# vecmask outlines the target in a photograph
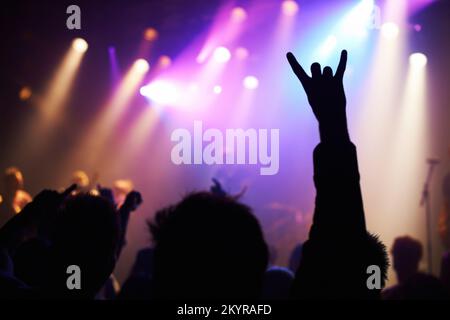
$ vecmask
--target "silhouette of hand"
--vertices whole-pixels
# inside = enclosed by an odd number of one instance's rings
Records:
[[[102,197],[107,200],[114,206],[116,206],[115,200],[113,192],[110,188],[103,187],[99,184],[97,184],[97,189],[101,197]]]
[[[316,62],[311,65],[311,78],[305,71],[291,52],[287,53],[287,59],[293,71],[300,81],[305,91],[313,112],[319,123],[321,136],[322,141],[327,140],[333,140],[336,138],[348,138],[346,115],[346,99],[343,84],[343,78],[347,62],[347,50],[341,52],[340,60],[334,76],[331,67],[326,66],[322,73],[320,64]]]
[[[141,194],[137,191],[130,191],[132,192],[128,193],[124,202],[121,209],[124,209],[130,212],[135,211],[142,203],[143,202]]]
[[[78,187],[74,184],[61,193],[51,190],[43,190],[28,204],[24,208],[20,213],[12,218],[3,228],[3,241],[8,238],[12,238],[19,239],[21,234],[28,233],[46,223],[54,217],[58,209],[66,198]]]
[[[78,185],[74,184],[61,193],[53,190],[44,190],[39,193],[33,200],[29,205],[31,210],[24,210],[24,214],[29,218],[33,220],[38,220],[47,215],[53,213],[74,190],[76,190],[77,186]]]
[[[217,179],[213,178],[212,177],[213,184],[210,188],[210,192],[214,194],[222,197],[227,195],[227,194],[223,189],[222,185],[221,184]]]

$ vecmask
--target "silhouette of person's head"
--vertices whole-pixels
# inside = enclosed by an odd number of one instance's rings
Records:
[[[158,212],[150,226],[151,231],[155,245],[154,260],[154,274],[155,294],[157,298],[226,298],[255,297],[260,296],[261,292],[264,273],[268,262],[268,249],[260,226],[250,208],[229,197],[218,196],[211,193],[203,192],[189,195],[176,205],[169,207]]]
[[[58,213],[54,233],[52,237],[52,266],[50,294],[61,294],[65,297],[86,298],[93,298],[111,274],[115,265],[119,230],[116,210],[110,202],[102,197],[85,194],[78,194],[67,199]],[[79,266],[81,273],[81,290],[68,290],[66,282],[70,274],[67,274],[67,268],[72,265]]]
[[[290,290],[294,279],[294,275],[289,269],[282,267],[270,267],[265,273],[263,291],[263,295],[262,295],[264,299],[287,299],[289,296]]]
[[[393,256],[393,267],[396,272],[399,283],[403,283],[409,278],[418,272],[419,267],[419,263],[422,257],[422,246],[420,242],[408,236],[403,236],[395,239],[392,247],[391,252]]]

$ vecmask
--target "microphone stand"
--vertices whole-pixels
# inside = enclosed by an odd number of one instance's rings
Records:
[[[427,250],[428,270],[429,274],[432,274],[432,243],[431,220],[431,213],[430,192],[429,187],[432,177],[433,169],[438,162],[427,160],[429,167],[427,176],[424,185],[422,193],[422,197],[420,202],[420,206],[425,206],[426,221],[427,245]]]

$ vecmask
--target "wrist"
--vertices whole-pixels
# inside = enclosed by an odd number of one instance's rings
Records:
[[[345,115],[338,119],[334,118],[327,121],[319,121],[319,128],[320,138],[322,143],[343,143],[350,142],[350,139],[348,131],[347,122]]]

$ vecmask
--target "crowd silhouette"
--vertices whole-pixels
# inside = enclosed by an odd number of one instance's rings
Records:
[[[442,261],[441,279],[419,272],[419,264],[422,254],[421,244],[410,237],[397,238],[392,248],[393,262],[399,284],[383,291],[387,277],[388,254],[384,244],[366,228],[356,148],[351,141],[347,127],[346,102],[343,80],[347,62],[347,51],[343,50],[335,74],[328,65],[322,69],[319,63],[312,64],[310,77],[291,53],[286,54],[288,61],[306,93],[309,103],[318,122],[320,141],[313,153],[316,194],[314,216],[308,240],[295,248],[290,263],[291,269],[269,265],[269,248],[264,238],[262,228],[251,208],[239,202],[239,196],[228,195],[216,179],[209,191],[188,194],[177,203],[159,210],[147,225],[154,244],[139,251],[129,276],[119,290],[112,274],[117,261],[126,243],[126,233],[130,213],[138,208],[142,201],[140,192],[129,191],[124,200],[118,201],[111,190],[100,186],[93,193],[84,186],[74,184],[62,192],[44,190],[30,201],[23,190],[23,180],[18,169],[8,169],[5,176],[6,186],[2,199],[0,217],[0,297],[34,299],[52,298],[81,299],[223,299],[232,298],[257,299],[393,299],[448,298],[450,261],[448,253]],[[81,285],[75,290],[68,285],[68,266],[77,266],[81,269]],[[375,266],[379,272],[379,285],[368,285],[369,266]],[[75,181],[80,185],[82,180],[78,175]]]

